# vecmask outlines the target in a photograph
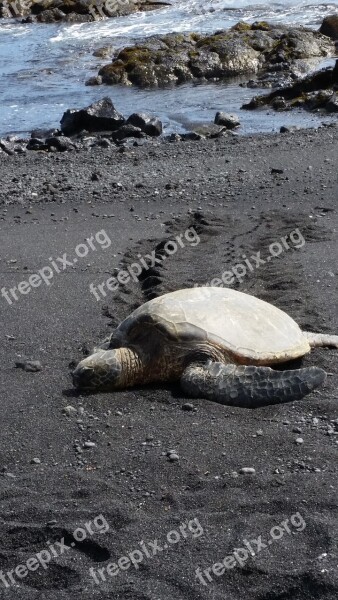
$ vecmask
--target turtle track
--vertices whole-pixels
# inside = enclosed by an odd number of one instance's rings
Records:
[[[153,298],[180,288],[207,285],[214,279],[220,279],[224,272],[244,263],[244,257],[251,257],[260,252],[265,262],[251,272],[249,268],[241,282],[237,277],[228,287],[254,295],[273,304],[286,311],[305,329],[317,329],[321,331],[330,331],[330,325],[320,313],[311,296],[302,262],[302,249],[298,249],[292,245],[279,256],[266,261],[271,244],[278,242],[298,228],[307,245],[331,239],[331,231],[318,220],[309,218],[308,214],[296,212],[275,211],[271,213],[243,214],[240,218],[228,215],[217,216],[198,212],[182,217],[177,217],[165,223],[166,228],[165,235],[160,239],[145,239],[140,241],[126,252],[121,262],[121,269],[125,268],[140,257],[155,252],[155,256],[158,261],[155,266],[142,269],[137,282],[132,281],[119,289],[114,298],[114,311],[110,306],[104,308],[105,314],[113,318],[110,325],[114,327],[131,312],[143,303]],[[165,244],[192,227],[201,239],[198,245],[192,245],[188,243],[171,256],[165,256]]]

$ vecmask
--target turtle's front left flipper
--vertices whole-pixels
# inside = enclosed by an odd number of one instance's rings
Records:
[[[192,397],[206,398],[225,405],[252,408],[298,400],[302,398],[324,383],[327,374],[322,369],[314,367],[285,371],[276,371],[268,367],[226,365],[222,363],[209,362],[205,364],[192,364],[187,367],[181,378],[181,385],[185,393]]]

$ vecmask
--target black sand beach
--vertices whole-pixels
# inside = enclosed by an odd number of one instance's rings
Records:
[[[188,401],[176,386],[140,388],[112,394],[79,395],[72,390],[70,368],[137,306],[152,297],[183,287],[206,284],[260,252],[264,262],[233,281],[231,287],[271,302],[286,311],[306,330],[338,333],[337,288],[338,128],[331,127],[288,134],[173,143],[159,142],[122,151],[106,148],[59,154],[36,152],[12,156],[0,153],[1,285],[7,292],[54,262],[61,268],[36,288],[20,287],[25,293],[0,297],[1,333],[1,475],[0,598],[35,599],[232,600],[336,600],[338,592],[337,547],[338,354],[333,350],[314,350],[301,364],[320,366],[330,374],[324,387],[302,401],[250,411],[201,400]],[[182,234],[182,248],[115,291],[96,299],[89,286],[104,283],[123,267],[164,248],[163,243]],[[78,244],[87,244],[90,238],[94,247],[71,267],[55,259],[73,260]],[[14,365],[25,360],[41,361],[42,371],[28,372]],[[209,569],[237,550],[223,575]],[[168,450],[175,450],[180,460],[168,460]],[[254,558],[247,543],[261,539],[251,546],[257,550]],[[241,474],[241,468],[256,469],[254,474]]]

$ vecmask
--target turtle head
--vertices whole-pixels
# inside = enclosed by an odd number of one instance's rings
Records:
[[[80,362],[72,373],[73,383],[76,388],[86,390],[96,390],[105,389],[114,390],[123,387],[123,362],[121,354],[122,349],[118,349],[106,350],[100,349]]]

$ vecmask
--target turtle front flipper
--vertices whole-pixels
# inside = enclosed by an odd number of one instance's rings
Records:
[[[187,367],[181,378],[181,385],[185,393],[192,397],[206,398],[222,404],[241,407],[254,408],[298,400],[302,398],[324,383],[327,374],[322,369],[314,367],[285,371],[276,371],[268,367],[242,366],[213,362],[209,362],[203,365],[199,364],[192,364]]]

